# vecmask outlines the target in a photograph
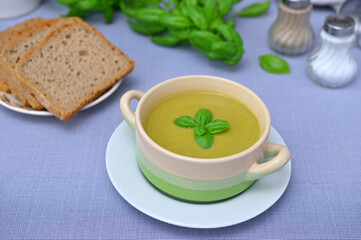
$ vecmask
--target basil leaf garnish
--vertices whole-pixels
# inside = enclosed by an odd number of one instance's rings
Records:
[[[192,117],[187,116],[183,116],[181,117],[180,117],[176,119],[175,119],[174,123],[178,126],[186,128],[195,127],[197,126],[197,124],[193,119]]]
[[[194,133],[198,136],[199,136],[203,135],[207,133],[206,127],[204,126],[198,126],[194,129]]]
[[[218,133],[223,131],[227,129],[229,127],[229,123],[226,121],[218,119],[217,119],[213,121],[215,122],[209,123],[205,126],[207,131],[212,134]]]
[[[205,134],[200,136],[195,135],[195,138],[197,142],[201,147],[205,149],[209,149],[212,145],[213,143],[213,139],[214,139],[212,134],[208,133]]]
[[[272,1],[268,0],[267,1],[259,3],[252,4],[241,10],[238,14],[239,16],[246,17],[254,17],[259,16],[265,14],[268,10]]]
[[[212,122],[213,117],[212,112],[208,109],[200,109],[196,114],[195,119],[188,116],[183,116],[175,119],[174,123],[178,126],[186,128],[196,127],[194,129],[195,139],[198,144],[204,149],[208,149],[212,146],[214,137],[212,135],[221,132],[225,130],[229,127],[229,123],[225,120],[217,119]]]
[[[199,125],[204,126],[212,121],[213,116],[211,111],[207,109],[200,109],[197,113],[195,117],[195,120]]]
[[[268,55],[263,55],[259,57],[259,62],[261,67],[266,71],[271,73],[280,74],[289,74],[290,72],[290,68],[287,62],[281,58],[277,56],[270,54],[266,54]]]

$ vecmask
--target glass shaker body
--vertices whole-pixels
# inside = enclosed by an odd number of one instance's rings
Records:
[[[303,8],[293,8],[285,4],[288,1],[280,0],[279,5],[278,12],[278,16],[276,20],[271,27],[269,33],[269,42],[272,49],[281,54],[286,55],[300,55],[305,53],[312,48],[314,40],[314,33],[309,21],[312,8],[312,6],[308,1],[306,6]]]
[[[328,32],[324,29],[321,29],[319,37],[319,41],[317,47],[312,52],[308,58],[307,65],[307,70],[308,74],[313,81],[324,86],[334,88],[343,86],[351,82],[355,77],[357,73],[357,63],[353,51],[355,45],[356,37],[354,33],[347,36],[336,36]]]

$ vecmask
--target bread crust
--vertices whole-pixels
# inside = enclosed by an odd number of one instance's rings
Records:
[[[33,18],[23,22],[19,23],[13,26],[8,28],[1,32],[0,33],[0,53],[5,45],[10,41],[19,37],[29,31],[32,27],[35,24],[46,21],[46,19],[42,18]],[[9,93],[10,91],[9,87],[7,83],[6,76],[4,76],[4,66],[0,66],[0,90]]]
[[[128,74],[133,70],[135,64],[134,61],[129,58],[119,49],[107,40],[97,29],[90,25],[82,21],[71,24],[67,24],[57,29],[48,35],[46,39],[37,46],[28,51],[19,61],[16,66],[16,70],[22,78],[24,83],[24,86],[30,94],[33,94],[38,101],[50,112],[60,119],[66,121],[70,119],[80,110],[86,105],[98,97],[103,93],[110,88],[115,84],[122,78]],[[21,70],[24,65],[30,60],[33,54],[42,49],[45,44],[54,39],[63,31],[69,27],[76,25],[81,25],[89,30],[94,32],[97,36],[101,38],[104,43],[108,45],[111,49],[124,57],[129,63],[129,67],[109,79],[106,84],[102,85],[97,89],[92,92],[86,97],[81,100],[74,108],[69,111],[65,111],[57,106],[47,97],[45,93],[41,91],[38,87],[23,75]]]
[[[5,66],[6,70],[5,69],[6,82],[9,88],[13,95],[17,97],[25,106],[30,106],[36,110],[40,110],[44,108],[42,104],[26,89],[28,89],[26,85],[15,69],[13,64],[9,60],[6,56],[7,51],[20,42],[27,39],[34,34],[47,28],[51,27],[55,24],[67,21],[75,21],[73,22],[82,21],[78,18],[74,17],[75,18],[59,19],[50,19],[32,26],[32,29],[19,37],[7,43],[2,50],[1,55],[1,63]]]
[[[32,96],[27,94],[26,90],[22,86],[22,82],[17,73],[12,65],[5,56],[6,51],[12,46],[22,40],[27,38],[38,31],[43,29],[47,27],[56,21],[58,21],[54,19],[49,19],[51,20],[46,20],[38,22],[35,22],[27,28],[25,28],[17,32],[13,33],[19,36],[10,38],[2,48],[1,53],[0,59],[2,68],[1,71],[1,75],[5,78],[3,79],[12,94],[22,102],[25,106],[30,107],[36,110],[40,110],[44,107]]]

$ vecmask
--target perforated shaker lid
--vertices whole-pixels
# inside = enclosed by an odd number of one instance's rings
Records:
[[[305,8],[310,4],[310,0],[282,0],[283,3],[288,6],[295,9],[301,9]]]
[[[336,36],[348,36],[353,34],[355,26],[355,21],[350,17],[345,15],[339,14],[332,14],[327,17],[323,26],[323,29],[330,34]]]

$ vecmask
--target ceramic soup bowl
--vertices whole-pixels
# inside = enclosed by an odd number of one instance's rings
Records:
[[[129,91],[123,95],[120,101],[121,111],[130,128],[135,132],[137,160],[141,170],[147,179],[157,188],[168,195],[183,200],[195,202],[211,202],[226,199],[240,193],[250,187],[255,180],[278,170],[287,163],[291,155],[289,150],[284,146],[271,143],[267,141],[271,126],[270,114],[265,104],[254,92],[244,86],[233,81],[218,77],[198,75],[182,76],[165,81],[155,86],[145,93],[135,90]],[[232,96],[238,99],[251,109],[260,122],[261,136],[258,141],[249,148],[236,154],[224,157],[203,159],[179,155],[162,148],[149,137],[145,131],[143,126],[150,108],[162,98],[169,94],[193,89],[202,89],[216,91]],[[140,100],[134,114],[129,105],[132,99]],[[274,158],[266,162],[259,163],[265,156]]]

